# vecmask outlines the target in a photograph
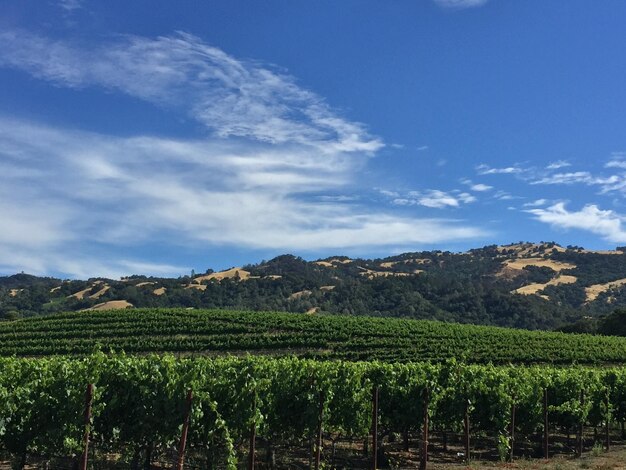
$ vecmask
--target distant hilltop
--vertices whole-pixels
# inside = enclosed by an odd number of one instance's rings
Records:
[[[503,246],[491,245],[461,253],[438,251],[411,252],[380,259],[366,259],[335,256],[310,262],[292,255],[283,255],[270,260],[217,272],[210,269],[204,273],[174,278],[164,278],[135,275],[116,280],[99,278],[84,280],[66,280],[22,274],[0,277],[0,318],[7,319],[65,311],[81,311],[144,307],[225,308],[287,311],[296,313],[366,315],[415,318],[537,329],[554,329],[588,317],[595,318],[626,305],[626,247],[618,247],[614,250],[594,251],[575,246],[564,247],[554,242],[522,242]]]

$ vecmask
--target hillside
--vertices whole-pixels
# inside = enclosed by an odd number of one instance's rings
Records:
[[[382,259],[353,259],[337,256],[315,261],[307,261],[291,255],[283,255],[271,260],[217,272],[209,270],[205,274],[175,278],[157,278],[138,275],[118,280],[93,278],[88,280],[64,280],[38,277],[21,274],[0,278],[0,318],[8,319],[66,311],[136,307],[226,308],[252,310],[277,310],[293,312],[383,316],[438,320],[533,329],[555,329],[587,317],[598,317],[626,304],[626,257],[621,249],[614,251],[591,251],[576,247],[562,247],[554,243],[520,243],[506,246],[489,246],[460,253],[433,251],[407,253]]]
[[[270,312],[245,312],[218,310],[152,309],[136,309],[131,311],[117,310],[67,313],[0,323],[0,356],[22,355],[39,356],[58,354],[87,354],[97,350],[134,353],[165,352],[199,355],[246,354],[280,356],[291,355],[323,359],[444,362],[454,358],[464,362],[478,363],[523,364],[547,363],[560,364],[626,364],[626,338],[525,331],[502,328],[383,318],[318,315],[300,315]]]

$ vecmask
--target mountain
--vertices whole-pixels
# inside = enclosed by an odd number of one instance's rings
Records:
[[[137,275],[117,280],[97,278],[71,281],[20,274],[0,278],[0,318],[5,319],[67,311],[138,307],[230,308],[260,310],[278,310],[314,314],[320,312],[338,314],[403,317],[533,329],[553,329],[605,315],[626,304],[626,248],[619,247],[613,251],[592,251],[577,247],[563,247],[555,243],[520,243],[503,246],[489,246],[460,253],[436,251],[412,252],[381,259],[350,259],[342,255],[310,262],[291,255],[283,255],[271,260],[218,272],[209,269],[205,274],[175,278],[160,278]]]

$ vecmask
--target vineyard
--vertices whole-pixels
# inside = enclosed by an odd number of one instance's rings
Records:
[[[451,361],[442,364],[327,361],[292,358],[177,358],[171,355],[137,357],[99,353],[79,358],[57,357],[42,359],[0,358],[0,451],[12,459],[14,468],[22,468],[31,459],[74,462],[113,460],[124,468],[151,468],[152,464],[192,468],[286,468],[286,459],[317,468],[370,468],[403,464],[402,457],[420,459],[423,465],[436,435],[442,449],[461,461],[481,455],[503,460],[561,452],[579,454],[595,445],[607,446],[623,438],[623,424],[626,419],[626,370],[620,368],[466,365]],[[403,457],[393,452],[394,441],[402,443]]]
[[[73,312],[0,323],[0,356],[39,356],[121,351],[133,353],[168,352],[195,355],[243,354],[248,353],[276,356],[293,355],[305,358],[351,360],[378,360],[390,362],[444,361],[454,358],[462,362],[508,364],[621,364],[626,362],[626,338],[529,331],[436,322],[382,318],[216,310],[156,309],[132,309],[123,311]]]
[[[69,313],[0,323],[0,469],[3,460],[20,469],[32,464],[49,468],[178,468],[216,469],[229,468],[425,468],[427,455],[434,462],[466,461],[473,458],[497,460],[554,455],[573,455],[623,442],[626,407],[626,341],[622,338],[513,330],[426,321],[217,310],[141,309],[120,311]]]

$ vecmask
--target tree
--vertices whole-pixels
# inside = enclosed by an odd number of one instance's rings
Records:
[[[611,314],[599,320],[598,332],[602,334],[614,336],[626,336],[626,308],[621,308],[616,310]]]

